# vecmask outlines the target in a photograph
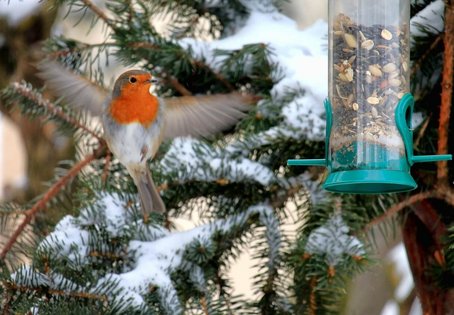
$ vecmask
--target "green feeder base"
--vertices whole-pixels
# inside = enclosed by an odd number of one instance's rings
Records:
[[[349,171],[343,171],[331,173],[328,177],[323,185],[323,189],[333,192],[359,194],[372,194],[409,191],[416,188],[417,184],[408,172],[395,170],[353,170]]]

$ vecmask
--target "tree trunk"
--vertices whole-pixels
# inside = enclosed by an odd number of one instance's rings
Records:
[[[442,241],[446,236],[446,226],[441,220],[431,201],[427,200],[415,205],[406,215],[403,225],[403,239],[406,249],[415,284],[416,291],[421,303],[424,315],[454,315],[454,290],[448,290],[441,288],[432,270],[437,267],[446,268]],[[447,205],[441,205],[445,210]]]

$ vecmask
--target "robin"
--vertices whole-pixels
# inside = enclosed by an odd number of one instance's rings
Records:
[[[208,136],[234,125],[249,110],[256,97],[237,93],[159,98],[150,92],[156,80],[149,72],[138,70],[132,70],[122,73],[115,82],[113,90],[109,93],[90,81],[75,74],[55,61],[47,60],[38,65],[40,76],[56,94],[63,97],[71,106],[88,110],[93,114],[101,116],[104,130],[104,136],[109,148],[114,155],[127,169],[138,189],[144,214],[146,216],[153,211],[161,213],[165,211],[165,206],[154,184],[147,161],[153,159],[162,141],[181,136]]]

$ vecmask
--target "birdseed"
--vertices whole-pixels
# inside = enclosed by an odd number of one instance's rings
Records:
[[[407,40],[408,32],[406,28],[388,25],[375,25],[369,26],[357,24],[345,14],[338,14],[334,20],[332,32],[332,71],[330,99],[333,109],[333,127],[330,140],[330,150],[353,150],[357,142],[368,142],[375,145],[381,145],[400,154],[405,152],[401,136],[395,124],[395,108],[404,94],[409,92],[408,79],[408,71],[409,49]]]

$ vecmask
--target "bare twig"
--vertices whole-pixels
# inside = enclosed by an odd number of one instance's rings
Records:
[[[165,80],[171,84],[181,95],[186,96],[191,96],[192,94],[189,90],[180,83],[175,77],[172,76],[169,78]]]
[[[430,121],[432,117],[430,114],[428,117],[423,123],[414,141],[414,148],[417,148],[426,131]]]
[[[42,198],[41,198],[29,209],[24,212],[25,217],[22,222],[18,225],[6,244],[0,253],[0,259],[4,260],[6,256],[16,242],[18,238],[27,226],[39,211],[45,208],[48,202],[58,194],[71,180],[75,178],[80,171],[86,166],[101,155],[104,150],[104,145],[101,145],[93,154],[89,155],[80,161],[71,168],[66,175],[61,178],[49,188]]]
[[[230,92],[234,91],[235,89],[235,87],[234,86],[230,84],[230,82],[225,79],[221,74],[215,71],[208,65],[207,64],[200,61],[194,61],[193,64],[197,65],[197,66],[205,69],[212,73],[218,81],[222,83],[226,88],[228,88]]]
[[[108,18],[106,14],[97,6],[90,0],[81,0],[85,5],[88,8],[92,11],[102,20],[109,26],[112,28],[114,28],[114,26],[112,20]]]
[[[68,291],[62,290],[49,289],[45,291],[52,295],[64,296],[82,298],[89,299],[100,300],[106,303],[108,302],[107,296],[103,295],[92,294],[87,292]],[[28,292],[31,290],[40,292],[44,290],[41,288],[33,288],[26,286],[20,286],[16,284],[6,281],[4,281],[3,284],[8,290],[24,292]]]
[[[443,41],[444,43],[444,56],[442,74],[442,87],[438,134],[438,154],[446,154],[448,151],[448,141],[449,127],[451,108],[451,104],[453,93],[454,61],[454,0],[445,0],[445,28]],[[438,162],[437,173],[438,186],[447,186],[448,172],[447,161]]]
[[[394,205],[388,209],[380,216],[374,219],[365,226],[364,229],[365,232],[369,231],[372,227],[378,224],[383,222],[399,212],[409,206],[417,202],[419,202],[428,198],[435,197],[437,192],[433,191],[429,191],[421,192],[410,197]]]
[[[202,309],[204,313],[204,315],[209,315],[207,304],[207,301],[204,295],[202,298],[201,296],[200,303],[202,307]]]
[[[105,163],[102,175],[101,180],[104,186],[106,185],[109,171],[110,163],[111,163],[112,155],[110,151],[108,151],[105,158]]]
[[[442,39],[442,34],[439,34],[435,39],[427,50],[414,62],[411,73],[412,76],[416,74],[416,73],[421,67],[425,60],[431,55],[433,51],[440,43]]]
[[[231,92],[235,90],[235,87],[228,81],[219,73],[215,71],[207,64],[199,60],[190,60],[193,65],[206,70],[213,74],[213,76],[227,88]],[[160,49],[160,47],[154,44],[145,42],[135,42],[128,44],[129,47],[136,48],[142,48],[156,50],[156,49]]]
[[[317,284],[317,279],[318,278],[314,277],[310,280],[310,288],[309,307],[309,314],[312,315],[316,315],[317,313],[317,300],[315,292]]]
[[[120,260],[124,259],[124,257],[116,254],[114,253],[107,252],[91,251],[89,254],[90,257],[95,257],[108,259],[117,261]]]

